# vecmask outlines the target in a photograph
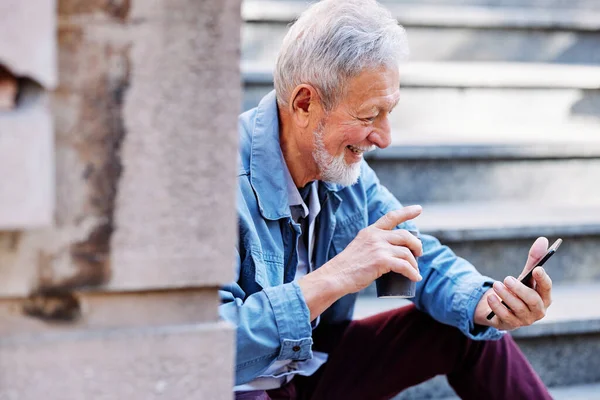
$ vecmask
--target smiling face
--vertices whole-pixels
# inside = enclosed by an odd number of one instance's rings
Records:
[[[382,69],[365,71],[349,81],[344,99],[338,104],[336,108],[320,118],[314,130],[313,158],[319,172],[318,179],[347,186],[356,182],[360,173],[360,165],[364,152],[377,148],[386,148],[391,142],[391,134],[388,116],[399,100],[399,73],[397,69]]]

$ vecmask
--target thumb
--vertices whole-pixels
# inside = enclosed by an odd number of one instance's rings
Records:
[[[414,206],[409,206],[396,210],[391,211],[384,215],[372,225],[380,229],[391,230],[395,228],[398,225],[402,223],[415,218],[422,213],[422,207],[419,205],[412,205]]]
[[[522,273],[519,277],[519,279],[527,274],[546,253],[547,252],[549,243],[547,238],[543,237],[538,237],[531,247],[529,251],[528,258]]]

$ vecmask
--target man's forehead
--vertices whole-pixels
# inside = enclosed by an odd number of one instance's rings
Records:
[[[371,96],[365,95],[362,99],[358,99],[357,104],[360,111],[377,111],[381,108],[385,108],[390,109],[396,106],[399,101],[400,97],[399,89],[396,89],[393,93],[387,94],[383,94]]]
[[[364,111],[370,109],[392,108],[398,101],[400,96],[399,89],[399,71],[396,69],[382,68],[367,70],[352,78],[348,83],[345,103],[356,111]]]

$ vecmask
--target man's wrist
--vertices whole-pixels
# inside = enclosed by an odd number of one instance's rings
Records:
[[[311,314],[311,321],[315,319],[337,300],[347,294],[343,284],[336,274],[332,273],[326,265],[304,276],[297,281],[299,285]]]
[[[493,324],[486,318],[490,311],[491,311],[487,301],[487,298],[491,295],[493,295],[493,289],[489,288],[483,295],[477,305],[475,309],[474,316],[473,320],[474,324],[482,326],[493,326]]]

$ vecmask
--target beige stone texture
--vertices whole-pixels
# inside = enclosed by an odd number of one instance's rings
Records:
[[[58,46],[59,85],[52,95],[51,107],[55,129],[55,199],[54,226],[50,228],[0,233],[0,296],[27,296],[32,292],[98,287],[103,290],[148,289],[163,287],[216,286],[231,279],[235,236],[234,181],[237,138],[235,117],[238,113],[241,95],[239,85],[239,0],[220,2],[154,2],[154,8],[144,2],[123,2],[61,0],[59,4]],[[223,182],[218,190],[215,182]]]
[[[234,349],[234,328],[218,321],[218,286],[232,278],[233,251],[236,238],[235,198],[237,139],[237,117],[241,100],[239,65],[240,0],[213,1],[59,0],[58,5],[58,41],[58,84],[49,97],[54,124],[54,167],[47,168],[55,175],[53,226],[0,232],[0,399],[226,399],[232,397]],[[11,63],[5,65],[16,75],[24,74]]]
[[[58,28],[59,58],[59,85],[51,96],[51,110],[54,121],[55,137],[54,197],[55,201],[54,225],[50,228],[0,232],[0,297],[28,296],[31,292],[99,286],[109,278],[108,253],[115,193],[120,164],[116,162],[120,139],[123,133],[121,117],[122,95],[126,87],[128,37],[112,40],[122,29],[122,23],[110,21],[94,25],[84,18],[71,20],[62,18]],[[99,24],[107,35],[96,34]]]
[[[56,3],[52,0],[3,0],[0,4],[0,62],[15,75],[30,78],[48,89],[52,88],[57,84],[56,63]]]
[[[53,334],[21,337],[0,341],[0,399],[49,400],[179,399],[223,400],[232,398],[233,374],[230,367],[234,359],[232,343],[235,330],[225,323],[210,323],[156,328],[85,331],[58,335]]]
[[[223,2],[197,1],[176,1],[133,2],[131,18],[142,22],[128,28],[134,41],[130,50],[131,67],[130,84],[125,98],[124,117],[126,134],[122,148],[123,170],[119,185],[115,218],[115,231],[111,242],[112,278],[109,283],[110,288],[129,289],[152,287],[215,286],[231,280],[236,232],[235,199],[235,178],[237,146],[237,115],[241,101],[239,85],[239,1],[228,0]]]
[[[218,312],[219,298],[216,289],[187,289],[165,291],[118,293],[93,293],[87,292],[65,293],[41,296],[35,295],[25,299],[16,298],[0,299],[0,336],[4,339],[25,334],[42,333],[63,333],[80,330],[133,327],[143,327],[219,321]]]
[[[0,230],[27,229],[51,226],[53,219],[54,197],[54,142],[51,117],[46,94],[32,88],[22,93],[19,107],[7,112],[0,112],[0,177],[2,177],[0,185]]]

